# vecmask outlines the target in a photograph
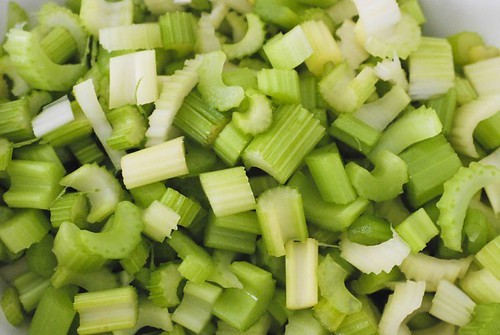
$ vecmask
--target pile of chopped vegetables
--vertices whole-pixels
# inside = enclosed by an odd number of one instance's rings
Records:
[[[421,25],[426,21],[417,0],[68,0],[66,8],[47,2],[37,14],[37,24],[30,23],[24,9],[9,2],[8,31],[0,51],[0,182],[3,202],[0,207],[0,276],[8,285],[0,300],[7,321],[16,326],[28,323],[29,335],[90,334],[328,334],[351,335],[498,334],[500,313],[500,58],[498,49],[488,45],[476,33],[464,32],[445,38],[421,36]]]

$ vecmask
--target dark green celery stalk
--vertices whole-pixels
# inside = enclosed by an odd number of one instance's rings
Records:
[[[53,235],[47,234],[44,238],[37,243],[32,245],[26,252],[26,257],[29,269],[34,272],[46,278],[50,278],[54,272],[57,265],[57,260],[52,250],[54,244],[54,240]]]
[[[129,190],[136,205],[141,208],[147,208],[153,202],[160,199],[165,193],[167,189],[164,183],[158,182],[153,183],[131,189]]]
[[[48,220],[42,211],[37,209],[21,209],[15,213],[12,217],[8,219],[0,225],[0,239],[12,253],[16,253],[26,249],[35,243],[39,242],[48,232],[51,226]]]
[[[161,264],[157,269],[151,272],[147,286],[148,291],[149,289],[149,299],[156,305],[160,307],[176,307],[180,302],[177,292],[183,278],[178,270],[179,265],[172,262]]]
[[[357,198],[353,202],[343,205],[331,203],[327,203],[323,201],[311,177],[298,170],[293,176],[288,183],[289,186],[296,187],[302,195],[302,197],[306,219],[312,224],[316,225],[326,230],[334,232],[345,231],[346,228],[353,223],[355,219],[361,215],[367,207],[369,203],[368,199],[361,198]]]
[[[356,279],[352,281],[350,286],[354,292],[358,295],[362,295],[371,294],[385,288],[389,283],[399,281],[404,279],[403,273],[396,266],[388,273],[383,271],[378,274],[372,273],[363,273]]]
[[[61,26],[58,26],[51,29],[40,41],[40,46],[51,61],[57,64],[63,64],[67,62],[77,53],[78,49],[77,45],[73,37],[69,31],[65,28]]]
[[[10,324],[14,326],[20,326],[24,320],[24,316],[21,303],[19,299],[19,295],[14,287],[10,286],[11,287],[6,288],[2,295],[0,302],[0,307],[1,307],[5,317]]]
[[[328,129],[329,134],[335,138],[346,144],[350,147],[364,154],[368,154],[375,145],[380,137],[381,133],[355,117],[347,113],[343,113],[334,121]]]
[[[29,271],[15,278],[12,283],[16,289],[19,294],[19,299],[23,307],[26,312],[30,312],[34,310],[38,304],[46,288],[50,286],[50,282],[49,279],[43,277],[33,272]]]
[[[213,220],[209,220],[205,230],[204,239],[204,244],[206,247],[237,252],[247,254],[253,254],[256,247],[256,239],[257,235],[253,233],[239,231],[234,229],[217,226]]]
[[[101,163],[106,157],[92,136],[85,136],[87,137],[81,138],[77,141],[73,142],[69,144],[69,148],[78,160],[80,164]]]
[[[480,122],[479,123],[474,130],[474,137],[483,148],[487,151],[491,151],[500,146],[500,112],[498,112],[490,117]]]
[[[19,142],[31,139],[34,137],[31,125],[31,118],[28,99],[26,98],[20,98],[20,99],[8,102],[0,103],[0,136],[4,137],[13,142]]]
[[[391,226],[389,222],[379,217],[369,214],[363,214],[350,225],[347,230],[347,235],[350,241],[365,245],[376,245],[389,240],[392,236]]]
[[[214,152],[203,147],[199,144],[195,142],[188,139],[185,139],[184,145],[186,150],[185,155],[186,162],[189,172],[189,176],[197,176],[201,173],[206,172],[213,170],[217,162],[217,157]]]
[[[73,223],[80,228],[83,228],[87,226],[87,218],[89,211],[89,207],[85,193],[65,193],[54,201],[49,209],[50,211],[50,220],[53,227],[56,228],[60,226],[63,222],[68,221]]]
[[[266,174],[265,175],[251,176],[249,176],[249,179],[250,185],[254,194],[256,198],[269,189],[278,186],[279,184],[274,178]]]

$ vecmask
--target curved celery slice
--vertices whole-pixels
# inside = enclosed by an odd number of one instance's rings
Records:
[[[6,55],[0,58],[0,72],[3,76],[7,76],[12,82],[12,86],[11,91],[14,96],[19,97],[27,94],[30,89],[30,87],[23,77],[16,71],[16,67],[12,61],[9,56]],[[7,90],[7,87],[4,88]],[[7,94],[7,92],[4,93]]]
[[[461,240],[462,242],[462,227],[467,209],[467,205],[471,200],[474,194],[486,186],[500,181],[500,169],[494,166],[473,162],[467,168],[461,167],[453,177],[444,183],[444,191],[442,197],[437,203],[440,213],[437,223],[441,229],[441,237],[446,247],[456,251],[462,251]]]
[[[403,241],[395,231],[393,231],[393,237],[385,242],[372,246],[367,246],[352,242],[345,236],[340,240],[341,257],[348,261],[364,273],[373,273],[377,274],[383,271],[388,272],[395,266],[399,266],[409,254],[411,250],[409,246]],[[367,255],[371,255],[371,257],[367,257]]]
[[[217,37],[215,32],[215,28],[212,22],[208,13],[202,13],[198,21],[197,38],[197,45],[196,50],[200,53],[207,53],[218,50],[221,50],[221,42]]]
[[[349,162],[345,168],[349,178],[358,195],[374,201],[386,201],[395,197],[403,192],[403,186],[408,180],[407,164],[398,156],[388,151],[380,151],[374,161],[375,167],[371,173],[354,162]]]
[[[272,125],[272,111],[271,103],[266,96],[258,91],[249,88],[245,93],[248,103],[248,108],[242,112],[234,112],[232,115],[232,120],[238,128],[247,134],[256,135],[265,131]]]
[[[313,50],[301,26],[297,25],[289,31],[284,34],[280,33],[276,34],[273,38],[269,39],[267,43],[262,47],[273,68],[284,69],[293,69],[304,62],[313,52]]]
[[[214,51],[203,56],[203,62],[199,70],[199,81],[198,88],[204,99],[212,106],[221,111],[226,111],[234,107],[238,107],[244,98],[244,90],[239,86],[226,86],[222,79],[222,73],[224,64],[226,60],[226,56],[224,52],[220,51]]]
[[[382,150],[387,150],[395,154],[398,154],[411,145],[422,140],[438,135],[442,129],[442,125],[437,114],[433,109],[423,106],[404,115],[387,127],[375,146],[369,154],[369,158],[375,158]]]
[[[401,11],[396,0],[381,0],[374,2],[370,0],[353,0],[359,14],[359,19],[367,33],[371,35],[383,32],[394,27],[401,19]]]
[[[96,164],[85,164],[73,172],[67,175],[60,180],[61,185],[71,187],[81,192],[86,192],[88,198],[90,202],[91,208],[87,220],[92,223],[101,221],[113,212],[115,207],[122,197],[123,190],[118,182],[115,178],[105,167],[101,167]]]
[[[117,26],[123,26],[133,24],[133,0],[123,0],[112,2],[104,0],[81,0],[80,17],[84,25],[89,32],[96,37],[99,36],[99,30],[102,28]]]
[[[339,46],[342,54],[351,68],[356,69],[370,56],[368,53],[357,39],[355,35],[355,29],[356,25],[351,19],[341,20],[342,24],[336,32],[337,36],[339,36],[340,40]],[[354,8],[354,13],[358,14],[357,13],[356,8]],[[352,3],[350,0],[344,2]]]
[[[492,95],[482,96],[458,108],[455,112],[455,116],[451,128],[449,139],[455,150],[461,153],[474,158],[478,158],[479,154],[475,148],[473,134],[476,127],[480,122],[496,114],[500,109],[500,94],[494,94]]]
[[[261,20],[257,14],[249,13],[245,15],[248,26],[246,33],[242,39],[237,42],[233,44],[223,44],[222,49],[226,54],[229,60],[235,58],[240,59],[244,57],[249,56],[256,52],[261,48],[263,44],[265,39],[265,35],[264,24]]]
[[[114,217],[110,226],[104,231],[97,233],[91,232],[83,229],[80,234],[80,241],[92,252],[102,256],[107,259],[122,259],[127,257],[136,247],[141,240],[141,233],[144,227],[141,211],[133,204],[127,201],[122,201],[116,205]]]
[[[485,191],[487,195],[492,208],[495,214],[500,218],[500,182],[495,184],[485,186]],[[495,166],[500,169],[500,146],[493,152],[484,158],[480,161],[481,163]]]

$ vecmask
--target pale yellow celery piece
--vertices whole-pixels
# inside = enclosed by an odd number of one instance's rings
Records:
[[[125,50],[153,49],[162,47],[163,45],[160,28],[158,23],[143,23],[141,24],[137,24],[102,28],[99,32],[99,42],[106,51]],[[127,39],[123,37],[127,35]]]
[[[500,57],[493,57],[495,58],[488,59],[467,65],[463,68],[465,75],[479,96],[485,96],[500,93]]]
[[[358,41],[355,35],[355,23],[350,19],[344,21],[341,26],[336,32],[340,39],[339,45],[342,55],[345,57],[346,61],[352,69],[357,69],[361,63],[362,63],[369,57],[368,53]]]

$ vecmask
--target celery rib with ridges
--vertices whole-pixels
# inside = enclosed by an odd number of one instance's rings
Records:
[[[139,24],[101,28],[99,31],[99,42],[107,51],[124,50],[150,49],[161,48],[163,45],[160,27],[158,23],[145,23]],[[128,36],[125,40],[123,36]]]
[[[67,96],[63,96],[63,97],[57,100],[50,104],[43,107],[42,111],[35,117],[31,120],[34,135],[37,137],[41,137],[46,134],[57,129],[62,126],[69,123],[74,120],[74,117],[69,100]]]
[[[459,326],[463,326],[467,324],[472,317],[472,314],[476,305],[463,291],[453,284],[445,280],[439,282],[436,293],[432,301],[432,305],[429,313],[446,322]]]
[[[123,156],[121,161],[122,169],[122,174],[125,186],[129,189],[145,185],[170,178],[187,174],[189,172],[186,164],[183,137],[178,138],[141,150]]]
[[[277,34],[266,43],[263,47],[263,49],[273,68],[280,69],[293,69],[304,62],[313,52],[313,50],[301,26],[299,24],[284,34],[280,33]]]
[[[263,44],[265,39],[265,35],[264,24],[258,16],[252,13],[247,13],[245,16],[248,26],[245,36],[237,42],[232,44],[223,44],[222,49],[230,60],[235,58],[239,59],[252,54],[259,50]]]

